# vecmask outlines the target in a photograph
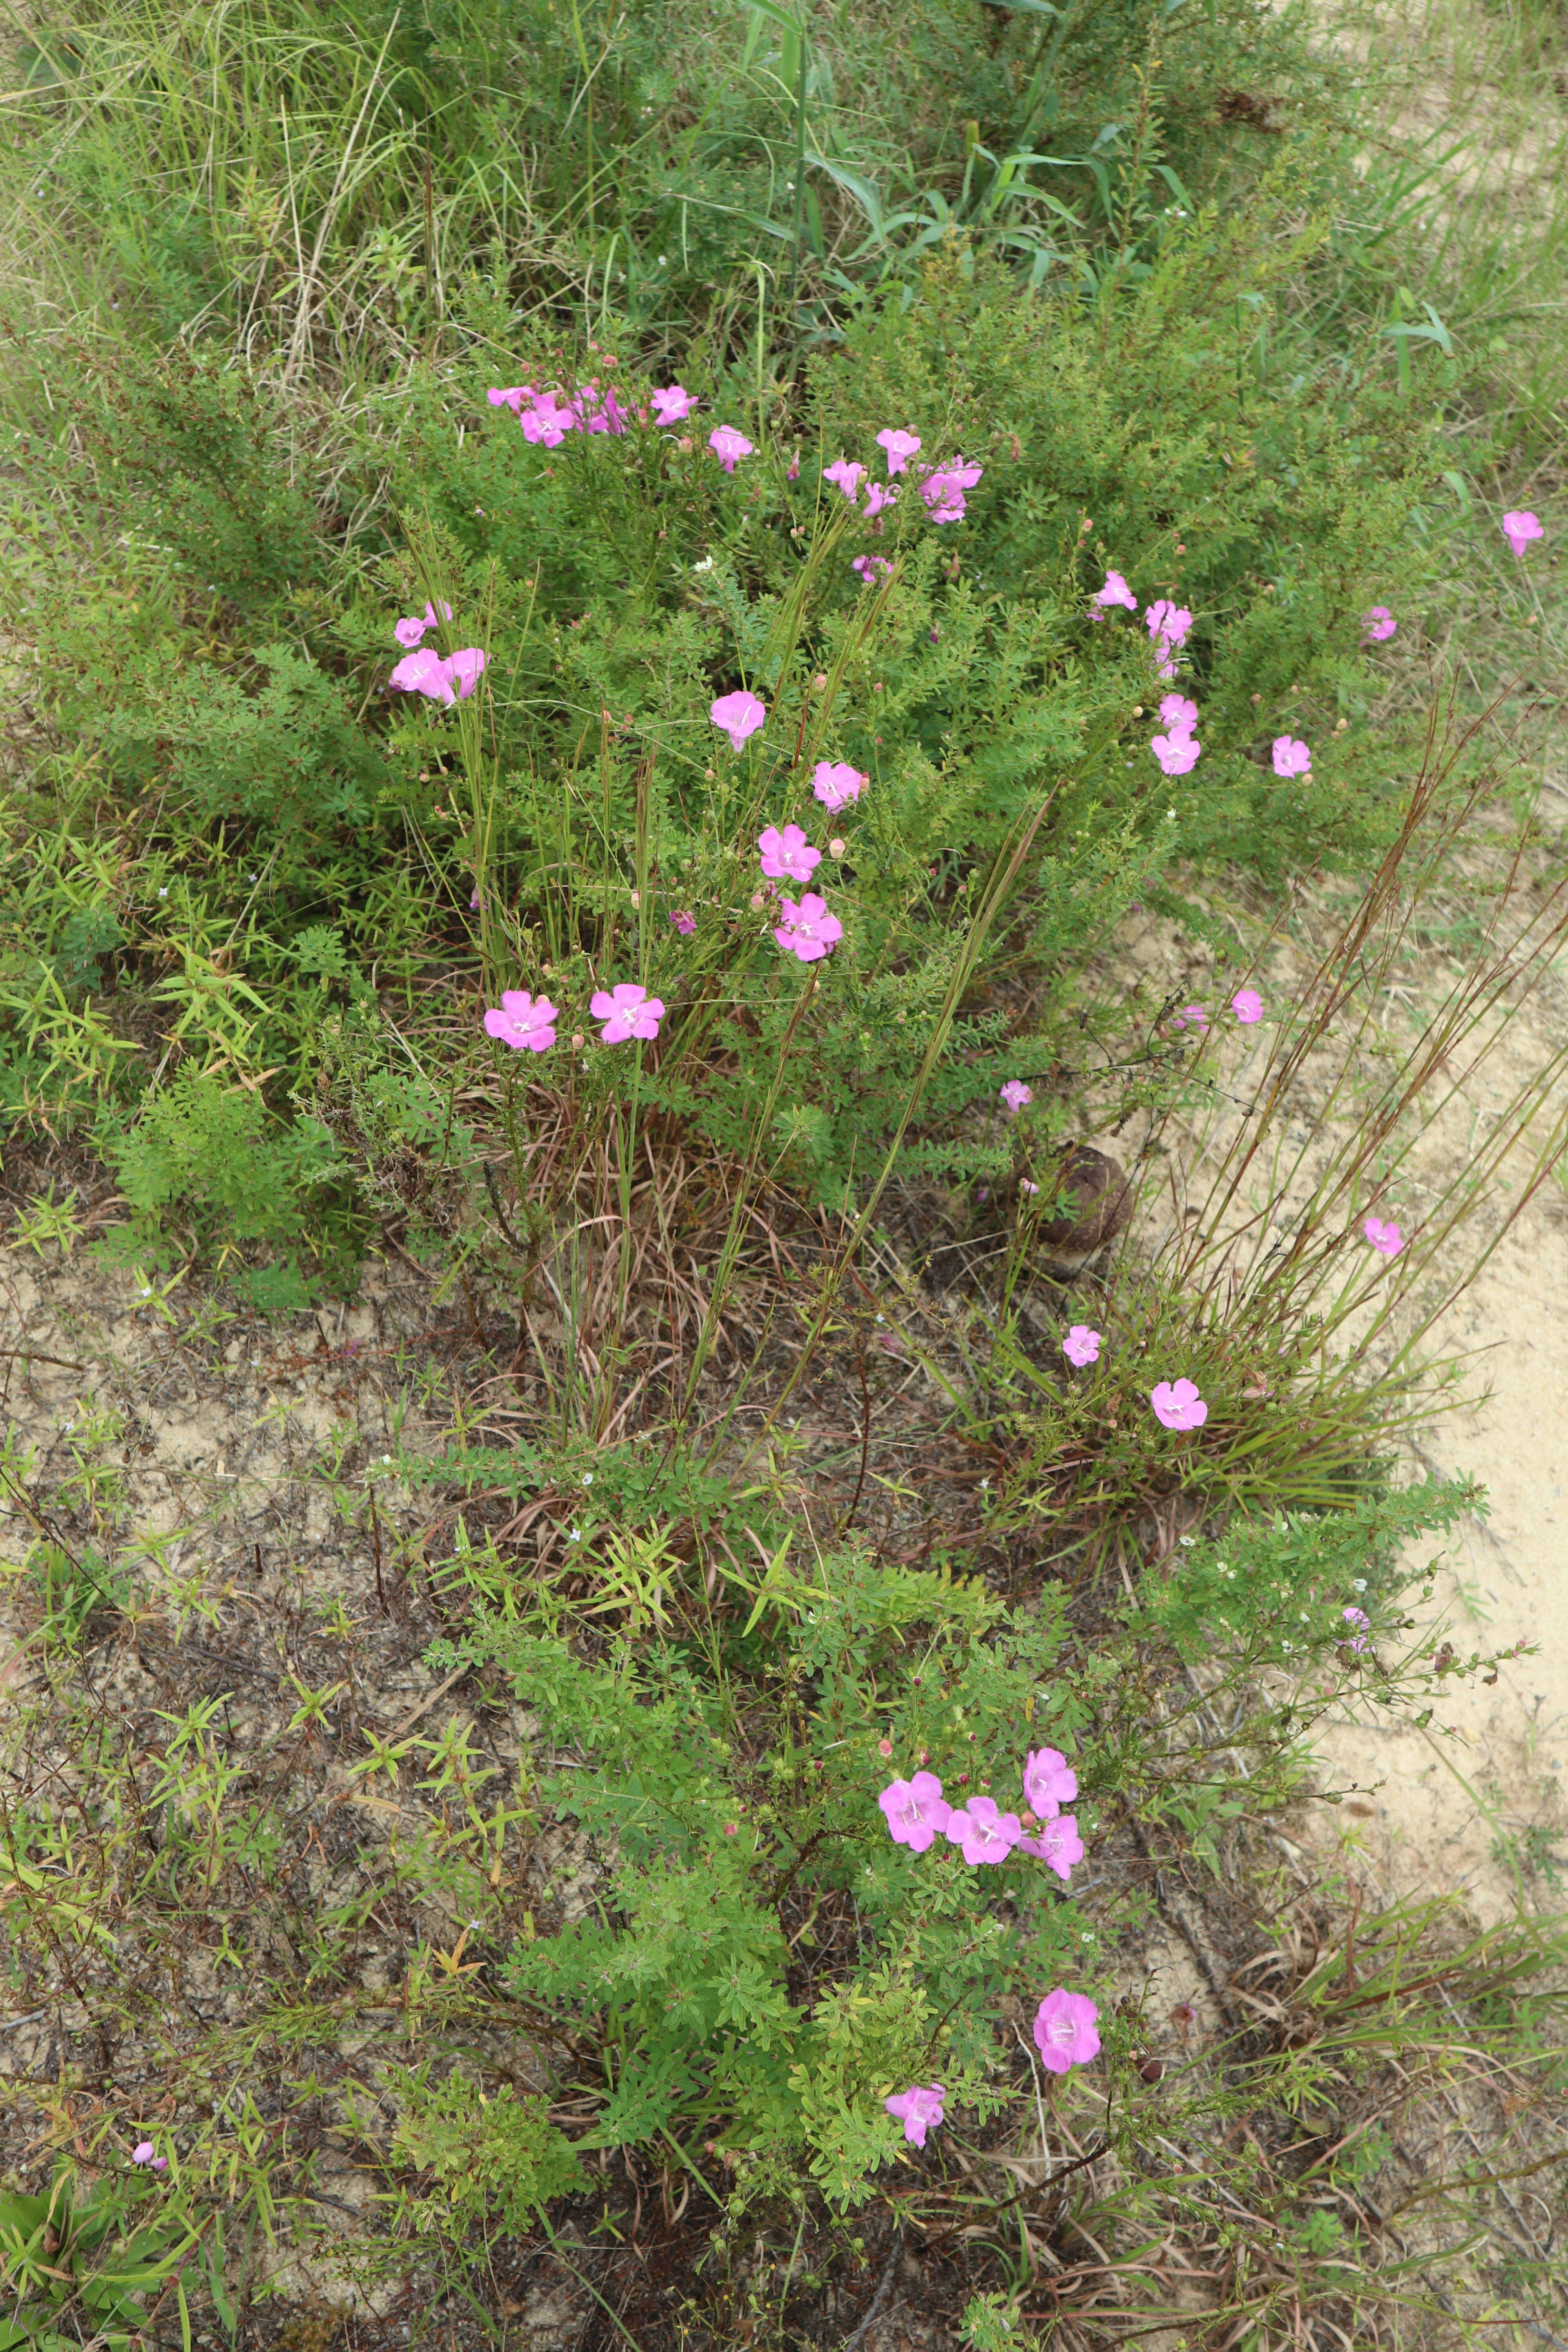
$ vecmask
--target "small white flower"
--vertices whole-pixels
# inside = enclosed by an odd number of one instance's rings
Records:
[[[577,1527],[574,1526],[569,1531],[569,1540],[575,1543],[582,1541],[582,1530]]]
[[[1364,1592],[1367,1589],[1367,1580],[1363,1579],[1355,1579],[1353,1582],[1352,1589],[1359,1592]]]
[[[594,1482],[594,1473],[585,1473],[583,1478],[582,1483],[584,1487],[591,1486]]]
[[[703,573],[709,572],[713,568],[713,558],[710,556],[696,562],[692,567],[695,573]]]
[[[160,887],[158,893],[159,898],[166,898],[168,895],[168,890],[166,887]]]

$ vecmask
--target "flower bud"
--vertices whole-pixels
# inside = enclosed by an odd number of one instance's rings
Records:
[[[640,892],[634,888],[630,893],[630,904],[635,908],[640,908]]]
[[[573,1050],[579,1051],[583,1049],[585,1040],[583,1032],[577,1032],[573,1034],[572,1044]]]
[[[828,853],[835,860],[841,859],[844,856],[847,845],[843,837],[834,837],[828,843]]]

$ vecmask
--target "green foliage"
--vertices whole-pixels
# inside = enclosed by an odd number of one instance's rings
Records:
[[[313,846],[342,827],[362,824],[388,771],[373,739],[354,724],[342,687],[285,643],[265,643],[239,670],[196,662],[169,671],[160,651],[128,660],[112,703],[103,709],[99,739],[104,754],[134,789],[148,790],[157,780],[188,824],[200,829],[221,823],[258,855],[274,858],[274,878],[287,887],[308,866]],[[76,696],[99,682],[90,669],[76,685]]]
[[[170,1224],[177,1215],[189,1220],[202,1243],[237,1255],[237,1244],[257,1242],[284,1253],[272,1266],[237,1265],[230,1278],[265,1311],[285,1311],[308,1303],[316,1276],[300,1272],[298,1248],[311,1223],[315,1196],[337,1173],[331,1136],[318,1122],[304,1118],[287,1129],[270,1125],[255,1092],[231,1084],[226,1072],[185,1063],[167,1087],[147,1097],[135,1125],[107,1129],[103,1141],[132,1216],[107,1246],[120,1261],[163,1266],[171,1262]]]
[[[433,2175],[437,2193],[423,2201],[419,2219],[462,2234],[477,2223],[489,2221],[510,2233],[527,2230],[552,2200],[586,2186],[579,2159],[565,2136],[549,2121],[547,2099],[505,2088],[488,2097],[459,2074],[432,2084],[428,2066],[416,2070],[405,2085],[395,2137],[395,2151],[404,2163]]]
[[[973,1176],[994,1167],[997,1139],[975,1131],[974,1099],[1057,1057],[1054,1032],[1018,1037],[994,1003],[1001,971],[1021,961],[1066,979],[1173,858],[1247,864],[1273,881],[1314,860],[1379,854],[1399,822],[1385,743],[1332,715],[1366,709],[1360,614],[1393,577],[1408,592],[1432,562],[1413,520],[1441,454],[1431,424],[1351,370],[1261,376],[1234,327],[1242,288],[1281,281],[1312,252],[1310,235],[1285,238],[1285,187],[1243,225],[1173,230],[1158,269],[1108,313],[1064,299],[1019,304],[999,271],[932,257],[917,294],[865,315],[833,363],[817,365],[793,425],[726,478],[701,446],[646,425],[531,447],[504,408],[455,437],[451,378],[429,376],[403,407],[402,496],[426,514],[392,580],[399,595],[454,602],[440,644],[488,643],[494,730],[406,709],[392,738],[410,764],[458,753],[472,815],[456,847],[487,898],[484,950],[518,986],[539,979],[580,1024],[593,986],[631,972],[679,1014],[678,1030],[637,1096],[837,1202],[919,1116],[910,1165]],[[1197,614],[1184,679],[1201,700],[1204,759],[1197,775],[1167,780],[1149,750],[1161,685],[1146,630],[1089,604],[1108,564],[1125,571],[1141,600],[1187,599]],[[811,877],[845,924],[843,942],[810,979],[777,952],[751,849],[762,826],[794,822],[847,845]],[[937,458],[984,457],[984,476],[958,528],[933,529],[912,480],[872,527],[820,480],[822,460],[846,451],[881,477],[874,434],[894,416]],[[738,758],[713,736],[711,695],[744,684],[773,715]],[[859,803],[829,824],[811,793],[815,766],[842,761],[869,778]],[[1288,724],[1313,740],[1312,774],[1289,786],[1272,775],[1270,738]],[[577,373],[537,343],[500,372],[574,386]],[[740,387],[687,369],[715,415],[746,414]],[[595,1059],[584,1091],[603,1100],[618,1066]],[[616,375],[622,404],[646,416],[644,383]],[[891,567],[883,585],[863,587],[850,557]]]
[[[1012,2298],[994,2290],[971,2298],[962,2315],[963,2341],[975,2352],[1024,2352],[1036,2339],[1019,2329],[1016,2304]]]
[[[805,2172],[837,2206],[858,2204],[904,2143],[882,2100],[915,2081],[942,2079],[952,2099],[984,2116],[996,2105],[989,2052],[995,2003],[1007,1989],[1080,1980],[1089,1944],[1063,1890],[1031,1856],[977,1873],[944,1842],[922,1856],[889,1841],[878,1791],[925,1755],[954,1797],[994,1784],[1001,1809],[1017,1811],[1024,1752],[1034,1739],[1073,1744],[1085,1700],[1051,1674],[1062,1643],[1060,1612],[1047,1604],[985,1632],[941,1579],[883,1571],[854,1551],[826,1555],[807,1576],[771,1570],[719,1682],[696,1651],[620,1643],[597,1664],[516,1622],[483,1619],[467,1654],[499,1658],[538,1714],[546,1738],[589,1757],[591,1770],[539,1769],[538,1798],[567,1822],[605,1880],[595,1914],[515,1947],[506,1972],[513,1991],[597,2032],[610,2084],[586,2145],[640,2147],[703,2131],[722,2137],[755,2193]],[[742,1674],[771,1722],[763,1746],[742,1740],[724,1692],[730,1673]],[[803,1961],[811,1993],[794,1989]]]
[[[55,725],[172,900],[157,951],[200,952],[250,998],[225,1041],[244,1072],[289,1070],[268,1117],[313,1098],[332,992],[429,963],[499,988],[548,984],[575,1026],[595,987],[634,976],[671,1008],[660,1055],[635,1081],[636,1119],[664,1116],[826,1204],[856,1199],[881,1165],[959,1179],[1026,1174],[1068,1114],[1043,1099],[1033,1131],[976,1118],[1003,1079],[1060,1065],[1079,971],[1121,908],[1162,896],[1173,860],[1247,865],[1272,881],[1323,859],[1373,856],[1392,824],[1389,746],[1365,729],[1364,603],[1418,594],[1444,539],[1433,416],[1399,391],[1376,321],[1314,348],[1299,318],[1331,232],[1321,163],[1294,147],[1274,171],[1205,129],[1237,41],[1285,67],[1291,37],[1244,0],[1173,20],[1146,0],[1051,20],[962,0],[918,8],[869,83],[857,58],[870,31],[843,11],[798,36],[771,16],[680,5],[616,19],[473,0],[413,26],[377,4],[339,16],[331,40],[292,41],[282,16],[241,11],[220,58],[197,43],[177,74],[131,0],[115,0],[39,82],[40,126],[63,112],[78,134],[41,181],[159,315],[196,298],[203,324],[169,352],[89,337],[54,362],[54,398],[81,415],[88,455],[56,449],[40,390],[23,438],[101,542],[85,580],[47,509],[13,560]],[[114,1017],[79,1003],[130,926],[123,902],[89,935],[56,919],[14,990],[11,1101],[75,1102],[146,1082]],[[331,1115],[367,1194],[395,1192],[419,1230],[473,1219],[448,1174],[466,1156],[397,1045],[374,1080],[356,1045]],[[847,935],[815,974],[782,959],[754,895],[754,837],[770,822],[830,832],[810,787],[817,759],[846,760],[871,780],[816,880]],[[536,449],[482,395],[495,378],[570,386],[593,374],[645,411],[647,384],[678,375],[700,399],[694,450],[645,425]],[[1203,709],[1203,767],[1168,783],[1147,748],[1159,687],[1139,625],[1088,607],[1106,563],[1196,613],[1186,677]],[[840,449],[879,467],[873,435],[891,418],[986,468],[956,530],[929,526],[913,485],[871,531],[819,478]],[[238,288],[282,341],[277,380],[291,384],[324,337],[370,370],[318,483],[309,425],[225,346]],[[435,593],[458,610],[439,646],[486,645],[486,703],[447,715],[385,693],[395,614]],[[798,229],[808,245],[806,364],[773,367],[766,299],[738,358],[743,259]],[[594,331],[497,260],[522,182],[587,268]],[[191,153],[222,149],[234,198],[142,223],[123,161],[144,140],[142,183],[182,186]],[[336,106],[357,128],[333,173],[290,136],[279,181],[271,125]],[[715,746],[709,701],[745,682],[774,715],[741,760]],[[581,1089],[594,1128],[626,1112],[628,1056],[593,1055]],[[703,445],[713,418],[742,422],[759,452],[726,478]],[[1282,726],[1311,738],[1311,775],[1281,787],[1267,746]],[[1227,218],[1191,194],[1247,182],[1249,206]],[[779,184],[784,135],[800,141],[801,208]],[[1039,1013],[1021,1033],[1007,992],[1023,966]],[[848,568],[857,553],[896,566],[873,593]],[[308,961],[324,920],[342,940],[342,961]],[[853,255],[834,229],[858,217],[875,232]],[[214,113],[188,113],[199,54]],[[133,112],[136,89],[159,93],[159,127]],[[873,82],[881,144],[862,152]],[[113,983],[145,982],[122,951]]]
[[[920,299],[869,316],[849,334],[845,362],[816,365],[821,446],[867,454],[881,419],[904,419],[929,445],[985,458],[986,474],[954,544],[989,615],[1058,600],[1075,608],[1066,636],[1080,664],[1092,657],[1095,634],[1143,633],[1129,614],[1083,620],[1084,599],[1113,567],[1143,604],[1166,596],[1194,612],[1184,688],[1200,706],[1201,767],[1168,782],[1123,715],[1135,774],[1115,795],[1141,806],[1142,838],[1181,856],[1240,863],[1276,879],[1324,853],[1358,860],[1388,837],[1397,801],[1386,788],[1387,742],[1358,724],[1343,742],[1327,740],[1342,715],[1356,722],[1367,709],[1360,615],[1374,598],[1417,600],[1438,559],[1425,503],[1452,504],[1439,479],[1444,447],[1432,413],[1404,404],[1379,381],[1374,349],[1363,345],[1352,364],[1288,344],[1269,353],[1267,327],[1292,275],[1311,267],[1326,226],[1292,222],[1296,189],[1285,171],[1244,216],[1172,228],[1146,280],[1112,308],[1005,300],[997,274],[943,258],[928,272]],[[1268,743],[1286,726],[1312,740],[1312,776],[1283,789],[1270,769]],[[1058,837],[1082,825],[1077,799],[1058,795],[1051,824]],[[1007,730],[986,730],[989,761],[1005,757]],[[1093,778],[1103,810],[1113,780]]]
[[[133,510],[142,533],[155,537],[196,595],[215,594],[247,618],[276,609],[290,592],[305,588],[321,569],[322,552],[314,512],[287,461],[284,411],[263,396],[247,372],[181,346],[154,357],[121,346],[108,366],[82,356],[78,391],[83,426],[95,450],[110,511]]]
[[[37,1636],[43,1643],[76,1647],[93,1612],[102,1606],[123,1610],[132,1597],[132,1580],[123,1568],[114,1566],[90,1546],[84,1546],[74,1556],[56,1542],[44,1541],[32,1549],[26,1568],[46,1612]]]
[[[1458,1521],[1481,1505],[1471,1482],[1428,1479],[1408,1486],[1348,1497],[1344,1508],[1331,1512],[1287,1512],[1233,1519],[1217,1539],[1184,1538],[1179,1552],[1142,1581],[1136,1607],[1140,1621],[1156,1630],[1189,1662],[1213,1654],[1215,1643],[1239,1645],[1250,1658],[1301,1662],[1330,1643],[1347,1640],[1342,1610],[1359,1605],[1370,1617],[1384,1599],[1396,1599],[1404,1582],[1394,1565],[1401,1549],[1424,1534],[1449,1534]]]
[[[199,2233],[182,2200],[175,2196],[149,2212],[148,2184],[103,2179],[84,2198],[76,2197],[74,2173],[64,2168],[47,2196],[29,2196],[11,2188],[0,2191],[0,2267],[9,2308],[0,2322],[0,2352],[67,2352],[89,2336],[112,2352],[128,2352],[147,2326],[151,2308],[173,2282],[185,2329],[190,2327],[184,2290],[176,2284]]]

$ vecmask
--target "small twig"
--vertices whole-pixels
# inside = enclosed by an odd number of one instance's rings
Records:
[[[373,1539],[373,1549],[378,1601],[384,1617],[388,1612],[384,1585],[381,1538],[374,1487],[370,1486],[368,1497]]]
[[[843,2352],[855,2352],[881,2314],[889,2294],[901,2250],[901,2233],[896,2223],[893,2242],[872,2297],[865,2314],[844,2344]]]
[[[528,1253],[514,1233],[502,1207],[495,1175],[489,1163],[486,1161],[482,1165],[482,1173],[497,1219],[506,1238],[520,1255],[527,1256]]]
[[[857,1356],[857,1364],[862,1396],[861,1436],[859,1467],[856,1489],[840,1531],[841,1537],[851,1527],[860,1502],[868,1472],[871,1409],[871,1402],[866,1369],[864,1337],[861,1333]]]

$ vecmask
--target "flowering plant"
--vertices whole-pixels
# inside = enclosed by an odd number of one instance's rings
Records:
[[[605,1895],[591,1915],[515,1948],[506,1971],[515,1992],[603,2038],[606,2084],[590,2136],[600,2145],[657,2146],[701,2117],[737,2165],[807,2171],[835,2202],[859,2202],[878,2172],[960,2108],[984,2116],[1000,2102],[994,2056],[1009,2048],[999,2006],[1015,1982],[1033,2011],[1065,1984],[1079,2001],[1068,2064],[1092,2056],[1083,2007],[1089,1942],[1068,1886],[1077,1825],[1058,1814],[1026,1841],[1015,1806],[1029,1785],[1044,1803],[1078,1789],[1066,1758],[1082,1706],[1051,1673],[1064,1633],[1059,1601],[1011,1616],[927,1574],[879,1568],[854,1550],[830,1553],[798,1576],[775,1562],[742,1661],[759,1697],[775,1705],[805,1673],[825,1693],[796,1748],[762,1762],[731,1742],[718,1691],[664,1654],[621,1642],[599,1663],[585,1663],[529,1617],[482,1618],[463,1654],[501,1662],[541,1721],[535,1799],[605,1854]],[[802,1921],[826,1926],[852,1899],[863,1925],[858,1940],[798,1969]],[[1048,1689],[1058,1747],[1022,1750],[1016,1728]],[[564,1748],[593,1757],[594,1771],[560,1770],[547,1759]]]

